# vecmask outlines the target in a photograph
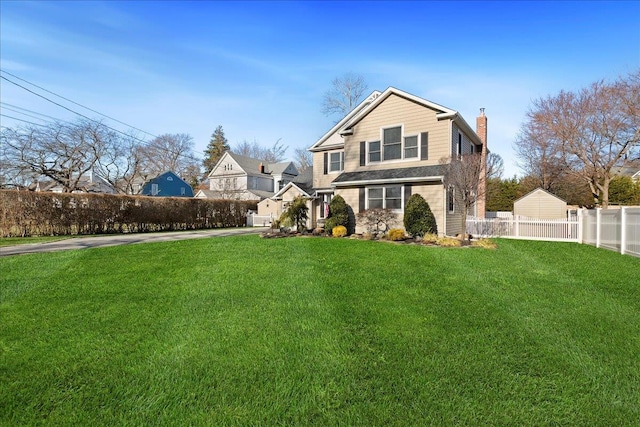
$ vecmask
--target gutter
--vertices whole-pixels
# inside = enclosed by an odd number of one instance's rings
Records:
[[[331,183],[332,187],[346,187],[368,185],[376,185],[392,183],[401,183],[424,182],[443,182],[443,176],[433,176],[431,177],[420,177],[406,178],[384,179],[365,180],[355,181],[348,181],[335,183]]]

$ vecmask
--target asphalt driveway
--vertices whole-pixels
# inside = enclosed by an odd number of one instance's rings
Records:
[[[4,247],[0,247],[0,257],[5,256],[44,252],[102,247],[155,242],[163,242],[210,237],[218,237],[233,236],[251,234],[257,234],[269,228],[256,227],[252,228],[216,229],[206,230],[182,231],[168,232],[127,234],[92,237],[81,237],[52,242],[27,244]]]

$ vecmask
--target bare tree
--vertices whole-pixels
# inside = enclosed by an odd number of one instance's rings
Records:
[[[363,76],[348,72],[344,76],[333,79],[331,88],[324,95],[321,112],[327,116],[338,113],[342,116],[346,115],[355,108],[362,99],[368,88]]]
[[[494,153],[487,153],[485,166],[482,153],[471,153],[441,159],[440,162],[443,166],[443,182],[447,190],[450,194],[449,197],[453,197],[453,202],[462,209],[461,218],[462,236],[466,239],[466,220],[469,212],[477,201],[486,197],[486,192],[487,186],[480,183],[484,180],[488,180],[499,177],[502,173],[503,169],[503,161],[501,157]],[[482,176],[484,171],[485,177]]]
[[[303,172],[313,166],[313,158],[311,152],[304,148],[297,148],[294,152],[294,163],[299,172]]]
[[[88,120],[81,120],[74,123],[55,122],[46,126],[30,126],[13,129],[5,129],[2,134],[3,155],[6,156],[4,162],[11,166],[9,173],[13,180],[23,180],[27,178],[37,179],[42,176],[47,177],[61,186],[64,192],[71,192],[82,189],[82,181],[86,174],[92,172],[98,161],[110,149],[118,135],[98,121]]]
[[[193,150],[194,143],[192,136],[182,133],[180,134],[164,134],[155,138],[148,143],[139,147],[139,154],[142,163],[141,167],[144,176],[150,177],[156,176],[169,170],[172,171],[187,181],[191,182],[198,178],[201,174],[199,166],[201,162],[194,157]]]
[[[272,147],[268,148],[262,146],[255,140],[252,142],[244,141],[235,146],[232,151],[237,154],[256,159],[269,163],[277,163],[284,160],[288,147],[283,145],[280,138],[273,145]]]
[[[109,148],[97,161],[95,167],[95,173],[111,185],[119,194],[135,194],[134,181],[142,175],[142,165],[141,150],[139,150],[140,140],[133,132],[126,136],[119,136],[111,141]]]
[[[567,172],[575,175],[588,184],[595,203],[601,201],[604,208],[608,206],[609,185],[614,175],[615,167],[623,167],[640,157],[640,69],[634,73],[610,83],[599,81],[577,92],[561,91],[558,95],[535,100],[527,115],[527,119],[523,125],[521,135],[538,135],[537,138],[524,138],[518,141],[518,156],[526,162],[543,164],[544,159],[533,150],[521,145],[536,146],[535,150],[550,153],[561,162]],[[531,153],[529,161],[522,153]],[[539,149],[543,144],[546,150]]]

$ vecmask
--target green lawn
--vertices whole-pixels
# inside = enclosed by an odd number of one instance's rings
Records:
[[[500,240],[497,251],[472,248],[446,249],[343,239],[300,238],[271,240],[248,236],[194,240],[0,258],[0,425],[158,425],[363,425],[367,426],[460,425],[638,425],[640,421],[640,260],[584,245]]]

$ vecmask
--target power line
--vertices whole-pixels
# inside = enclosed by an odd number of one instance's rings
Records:
[[[5,77],[0,75],[0,78],[35,95],[64,109],[97,124],[104,126],[109,129],[140,142],[144,145],[148,145],[151,143],[123,132],[110,126],[82,114],[48,98],[28,88]],[[48,90],[43,88],[4,70],[0,70],[0,71],[26,83],[73,103],[117,122],[154,137],[154,138],[158,138],[157,136],[132,126],[91,109]],[[38,126],[43,126],[43,125],[4,115],[5,117],[10,118]],[[192,156],[182,155],[186,158],[199,163],[201,160]],[[155,147],[169,152],[173,152],[170,150],[159,147]],[[34,112],[36,114],[46,115],[40,113]],[[191,151],[196,152],[196,150]]]
[[[49,119],[51,119],[58,122],[63,122],[70,123],[70,122],[53,117],[45,114],[41,113],[28,109],[0,101],[0,106],[4,106],[3,109],[8,109],[15,112],[19,112],[20,114],[29,115],[23,112],[23,111],[45,117]],[[12,110],[12,108],[15,109],[22,110],[20,111]]]
[[[119,120],[99,112],[67,98],[44,88],[26,80],[15,75],[9,72],[0,69],[0,72],[7,74],[17,79],[33,86],[37,88],[81,107],[121,124],[156,138],[157,136],[145,131],[130,125]]]
[[[41,124],[40,124],[25,120],[0,113],[0,116],[27,123],[32,125],[39,126],[45,126],[47,125]],[[5,126],[4,126],[2,127],[9,128]]]

